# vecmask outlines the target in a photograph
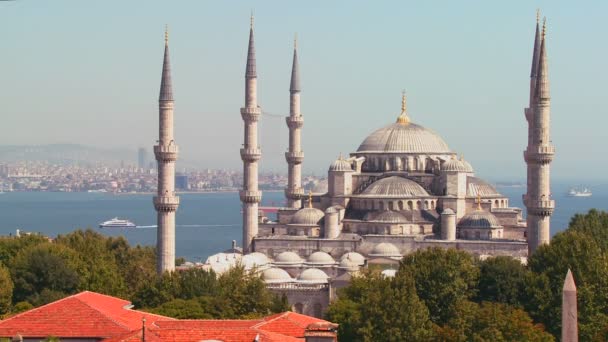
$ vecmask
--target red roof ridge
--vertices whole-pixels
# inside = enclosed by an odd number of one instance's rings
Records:
[[[125,328],[128,331],[133,331],[130,327],[123,323],[118,321],[113,317],[103,310],[90,304],[78,297],[79,295],[84,294],[93,294],[99,296],[108,297],[116,300],[116,299],[128,302],[128,304],[120,307],[125,310],[131,310],[130,308],[125,307],[131,305],[131,302],[124,300],[120,298],[101,294],[96,292],[88,291],[84,291],[74,296],[81,302],[85,305],[96,311],[100,314],[121,327]],[[137,310],[132,310],[133,311],[139,311]]]
[[[80,292],[80,293],[68,296],[52,302],[24,311],[0,321],[1,322],[3,323],[8,321],[22,316],[33,312],[38,311],[48,306],[57,304],[57,303],[71,299],[84,292]],[[87,292],[89,291],[84,291]]]

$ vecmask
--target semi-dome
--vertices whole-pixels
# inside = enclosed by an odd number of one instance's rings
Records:
[[[502,228],[502,227],[498,219],[491,213],[480,209],[477,210],[465,215],[460,221],[458,225],[459,228],[471,228],[475,229],[492,228]]]
[[[299,282],[306,283],[327,283],[329,278],[327,274],[323,271],[319,269],[315,268],[310,268],[305,270],[299,275],[298,280]]]
[[[349,259],[359,265],[364,265],[365,263],[365,257],[359,253],[355,252],[349,252],[342,255],[341,260]]]
[[[443,139],[436,133],[419,125],[412,123],[405,124],[397,122],[381,128],[375,131],[365,138],[357,150],[358,153],[415,153],[438,154],[447,154],[451,153],[450,149]]]
[[[495,196],[502,196],[496,189],[496,188],[480,178],[469,176],[467,179],[467,197],[475,197],[479,196],[483,197],[490,196],[490,197]]]
[[[369,185],[361,194],[362,195],[372,197],[389,197],[402,198],[419,197],[430,196],[425,189],[417,183],[411,180],[397,176],[391,176],[389,177],[383,178]]]
[[[300,256],[294,252],[288,251],[286,251],[281,253],[275,258],[274,264],[281,265],[291,265],[300,264],[304,261],[300,257]]]
[[[352,167],[350,163],[346,160],[341,157],[340,157],[331,164],[329,168],[329,171],[352,171]]]
[[[293,280],[289,274],[284,270],[279,268],[272,268],[265,270],[262,274],[262,279],[267,283],[280,283],[289,282]]]
[[[307,262],[308,264],[317,265],[331,265],[335,264],[335,260],[327,253],[322,251],[318,251],[313,253],[308,257]]]
[[[309,208],[304,208],[297,211],[292,218],[290,223],[298,225],[317,226],[319,225],[321,220],[323,219],[324,215],[323,211],[311,207],[307,207]]]
[[[370,254],[370,256],[392,257],[402,257],[402,256],[397,247],[391,243],[379,243],[373,248]]]
[[[407,219],[401,214],[397,212],[388,210],[384,211],[374,218],[372,221],[382,222],[389,223],[402,223],[407,222]]]
[[[444,162],[441,166],[441,171],[450,172],[469,172],[467,166],[461,161],[455,158],[449,160]]]

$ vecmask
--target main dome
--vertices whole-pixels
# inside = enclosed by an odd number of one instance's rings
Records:
[[[357,150],[358,153],[416,153],[439,154],[449,154],[451,152],[446,142],[436,133],[419,125],[412,123],[401,123],[397,122],[381,128],[375,131],[365,138]]]

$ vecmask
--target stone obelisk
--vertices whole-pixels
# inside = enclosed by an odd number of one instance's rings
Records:
[[[562,342],[578,342],[577,300],[577,289],[570,269],[569,268],[564,283],[562,297]]]

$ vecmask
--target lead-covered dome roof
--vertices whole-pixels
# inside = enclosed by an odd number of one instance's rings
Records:
[[[383,242],[376,245],[372,250],[370,254],[370,256],[395,257],[400,257],[402,256],[397,247],[391,243],[387,243]]]
[[[308,207],[309,208],[304,208],[297,211],[292,218],[290,223],[293,224],[299,225],[316,226],[320,225],[320,221],[324,218],[324,212],[316,208]]]
[[[262,274],[262,276],[263,280],[267,283],[280,283],[289,282],[293,280],[289,274],[284,270],[279,268],[272,268],[265,270]]]
[[[495,187],[480,178],[469,176],[467,179],[467,197],[475,197],[479,196],[483,197],[490,196],[502,196],[496,189]]]
[[[451,152],[446,142],[436,133],[419,125],[412,123],[404,124],[398,123],[394,123],[377,130],[367,136],[358,148],[357,152],[362,153],[415,153],[438,154],[449,154]]]
[[[304,261],[300,257],[300,256],[294,252],[290,251],[286,251],[281,253],[275,258],[274,263],[278,265],[287,265],[300,264]]]
[[[327,274],[321,270],[316,268],[310,268],[305,270],[299,275],[298,280],[299,282],[306,283],[327,283],[329,278]]]
[[[382,212],[373,219],[371,221],[390,223],[402,223],[407,222],[407,219],[401,214],[397,212],[388,210],[389,211],[384,211]]]
[[[308,264],[321,265],[331,265],[335,264],[335,260],[327,253],[322,251],[318,251],[313,253],[308,257],[307,262]]]
[[[361,194],[362,195],[372,197],[394,197],[398,198],[419,197],[430,196],[425,189],[417,183],[411,180],[397,176],[391,176],[389,177],[383,178],[369,185]]]
[[[458,225],[460,229],[461,228],[483,229],[488,228],[502,228],[499,220],[492,213],[479,209],[477,210],[465,215],[460,221]]]

